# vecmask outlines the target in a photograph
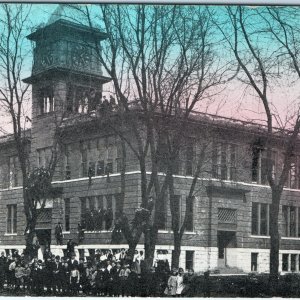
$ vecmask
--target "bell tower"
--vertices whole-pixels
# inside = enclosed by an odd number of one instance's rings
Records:
[[[65,5],[60,4],[54,12],[45,26],[39,28],[34,32],[26,37],[35,43],[32,72],[31,76],[23,81],[32,85],[32,140],[31,149],[33,166],[42,167],[47,159],[47,154],[53,143],[53,136],[55,128],[60,124],[62,119],[70,115],[85,114],[95,110],[102,96],[102,88],[103,84],[110,81],[110,78],[103,76],[98,51],[100,51],[100,42],[108,37],[105,33],[95,28],[70,21],[66,16]]]

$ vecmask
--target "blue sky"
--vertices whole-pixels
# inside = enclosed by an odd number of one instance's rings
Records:
[[[256,112],[258,117],[263,111],[262,106],[256,96],[251,90],[247,89],[239,82],[235,81],[227,87],[227,89],[221,96],[225,104],[222,108],[219,113],[228,117],[236,117],[238,114],[240,117],[252,115],[250,112]],[[31,26],[34,28],[42,23],[46,23],[55,9],[57,8],[57,4],[52,4],[46,3],[42,4],[32,4],[30,16]],[[287,109],[289,104],[287,99],[294,100],[298,93],[294,90],[287,88],[282,88],[284,84],[284,79],[282,86],[279,85],[274,87],[272,91],[272,100],[279,110],[283,112]],[[24,78],[29,76],[31,72],[32,59],[32,55],[28,55],[26,63],[26,67],[24,70]],[[260,4],[263,2],[254,0],[250,2],[254,4],[258,3]],[[300,0],[294,2],[290,1],[289,3],[300,3]],[[27,43],[27,47],[31,47],[29,40]],[[28,115],[30,115],[30,107],[28,107]],[[216,8],[222,10],[222,6]],[[269,3],[271,2],[265,1],[263,3]],[[278,2],[272,1],[272,3],[280,3]],[[3,125],[3,121],[1,121],[0,125]],[[196,3],[201,3],[201,1],[197,1]],[[18,4],[9,4],[13,6]],[[110,91],[111,87],[107,86]],[[230,2],[234,4],[234,1]],[[215,4],[217,1],[214,1]]]

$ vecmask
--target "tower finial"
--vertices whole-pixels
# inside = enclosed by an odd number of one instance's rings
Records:
[[[57,8],[54,11],[51,15],[47,23],[47,25],[51,24],[61,19],[65,19],[68,18],[66,11],[66,9],[68,6],[68,4],[62,3],[63,4],[58,4]]]

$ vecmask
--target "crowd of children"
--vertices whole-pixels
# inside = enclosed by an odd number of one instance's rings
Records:
[[[138,296],[143,297],[148,296],[157,297],[166,295],[171,296],[181,295],[182,296],[193,296],[195,287],[195,278],[193,270],[188,270],[187,274],[183,274],[183,269],[179,268],[178,272],[174,269],[170,272],[168,261],[164,260],[159,260],[155,262],[155,266],[148,270],[145,263],[143,251],[136,251],[133,260],[129,260],[125,249],[115,251],[109,250],[97,250],[94,255],[77,260],[74,253],[69,253],[64,257],[52,255],[50,251],[46,251],[43,259],[34,258],[29,262],[23,254],[19,255],[17,251],[7,257],[3,251],[0,257],[0,290],[7,289],[17,292],[23,292],[33,295],[41,296],[46,295],[51,295],[74,296],[78,295],[105,296]]]

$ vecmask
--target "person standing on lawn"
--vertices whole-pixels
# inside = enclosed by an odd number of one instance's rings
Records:
[[[177,269],[175,268],[172,269],[172,274],[170,276],[168,280],[168,283],[164,293],[169,296],[173,296],[174,297],[176,296],[177,286]]]

